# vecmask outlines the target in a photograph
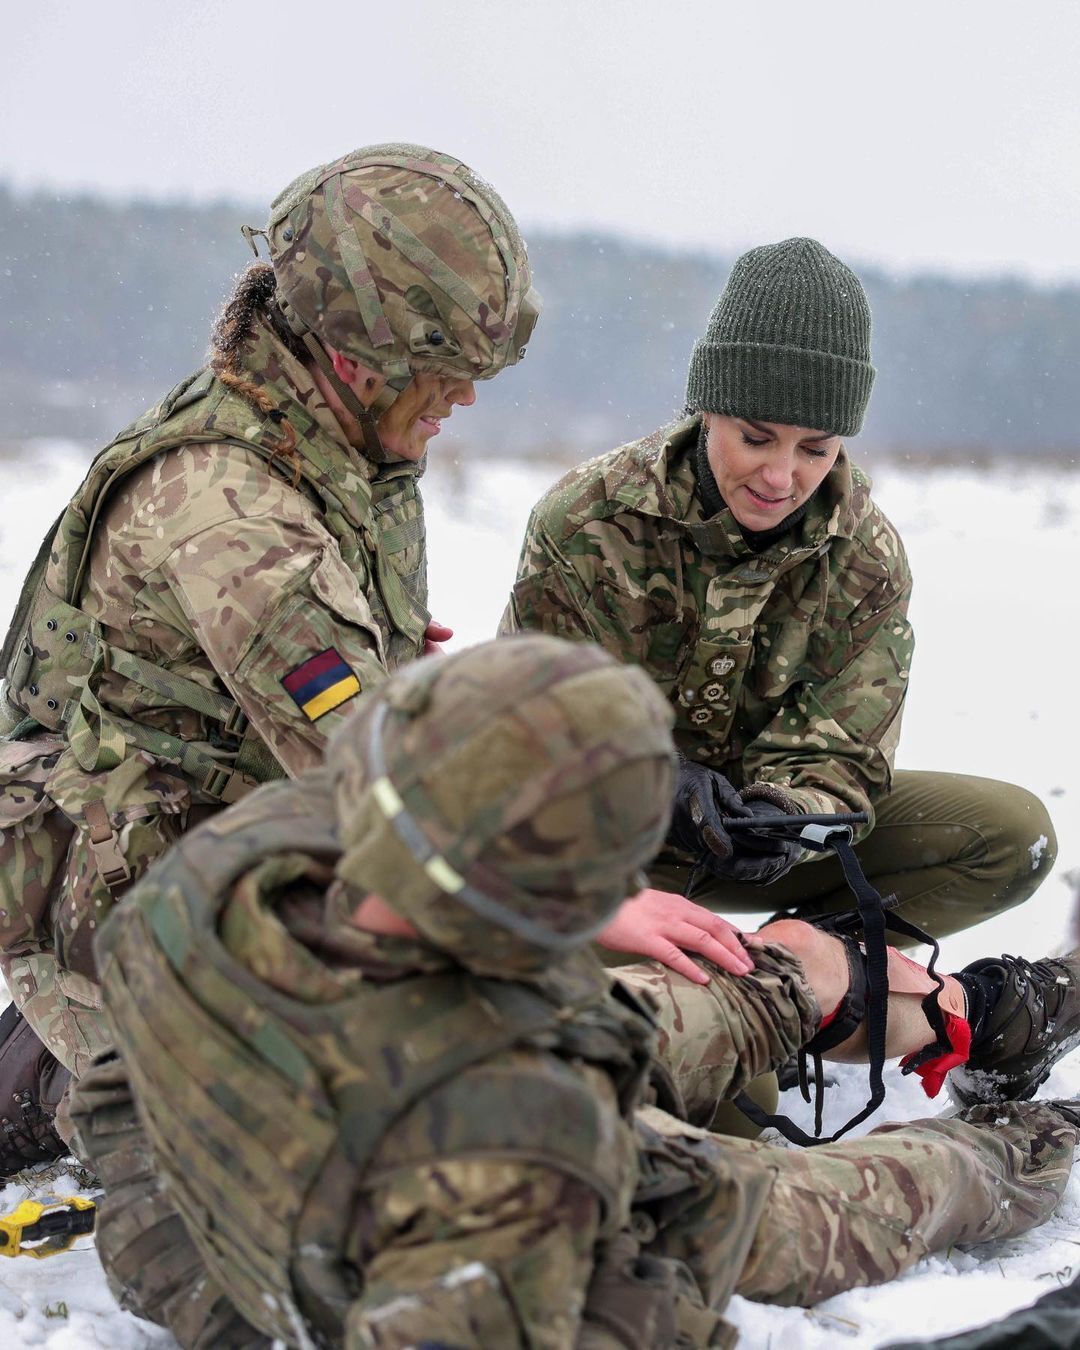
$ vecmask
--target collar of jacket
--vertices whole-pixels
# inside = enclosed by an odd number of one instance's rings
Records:
[[[326,402],[309,369],[284,347],[265,320],[256,317],[243,351],[242,364],[245,374],[268,393],[295,432],[298,452],[324,472],[331,470],[328,460],[332,446],[335,461],[345,460],[354,474],[369,484],[410,477],[419,478],[426,469],[426,457],[419,462],[397,461],[378,465],[346,440],[340,424]],[[372,495],[368,488],[358,495],[366,499]],[[340,462],[333,467],[340,473]]]
[[[850,461],[843,446],[832,470],[809,502],[806,514],[789,536],[782,536],[762,554],[753,554],[729,508],[707,518],[697,488],[695,453],[701,426],[701,415],[694,415],[658,432],[641,443],[640,472],[620,485],[614,498],[630,509],[669,523],[675,530],[689,535],[704,556],[759,559],[763,569],[790,559],[826,551],[834,538],[851,539],[870,508],[870,479]]]

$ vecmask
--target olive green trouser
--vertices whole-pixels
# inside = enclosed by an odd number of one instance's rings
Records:
[[[885,896],[896,894],[902,901],[897,912],[939,939],[966,929],[1028,899],[1048,875],[1056,857],[1056,834],[1042,801],[1025,789],[992,779],[950,773],[896,771],[892,792],[877,805],[874,829],[854,849],[869,880]],[[791,909],[806,919],[851,908],[856,904],[834,854],[803,861],[770,886],[733,884],[703,871],[696,880],[691,898],[721,913]],[[692,869],[664,859],[663,853],[649,872],[651,882],[659,888],[685,893]]]

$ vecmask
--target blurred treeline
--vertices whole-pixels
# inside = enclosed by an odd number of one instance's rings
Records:
[[[103,441],[203,360],[212,317],[251,256],[238,231],[241,223],[262,223],[262,210],[233,203],[193,206],[17,194],[0,184],[0,448],[37,435]],[[546,306],[527,360],[481,390],[477,405],[454,428],[463,442],[482,453],[545,452],[577,456],[641,435],[679,411],[689,353],[726,278],[730,259],[660,249],[610,236],[528,232],[536,283]],[[1076,456],[1080,451],[1080,426],[1073,393],[1080,354],[1080,286],[1044,288],[1007,278],[976,280],[927,275],[898,277],[860,268],[873,307],[877,383],[862,443],[882,451],[933,458],[1008,453]]]

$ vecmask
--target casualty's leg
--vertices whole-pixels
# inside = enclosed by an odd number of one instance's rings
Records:
[[[151,1151],[135,1108],[126,1072],[117,1054],[104,1054],[84,1075],[72,1091],[71,1112],[79,1152],[107,1188],[97,1214],[96,1245],[113,1294],[124,1309],[169,1328],[182,1346],[203,1350],[224,1346],[241,1350],[269,1350],[272,1342],[239,1316],[223,1289],[213,1279],[155,1172]]]
[[[1080,1044],[1080,949],[1061,958],[1033,960],[1008,955],[979,959],[953,974],[942,975],[943,987],[938,994],[926,969],[891,947],[887,951],[889,987],[887,1057],[916,1056],[912,1068],[922,1076],[928,1095],[935,1095],[947,1072],[952,1093],[965,1104],[1030,1098],[1061,1057]],[[768,925],[749,940],[752,951],[759,940],[782,945],[795,955],[828,1021],[831,1014],[841,1012],[859,959],[858,948],[799,920],[783,920]],[[862,1062],[868,1053],[865,1021],[841,1042],[820,1052],[824,1058]],[[935,1029],[927,1019],[927,1007],[937,1003],[943,1022]]]
[[[861,954],[857,947],[800,920],[781,920],[768,924],[747,940],[753,952],[762,941],[781,945],[797,958],[822,1009],[826,1022],[839,1011],[851,987],[856,962],[861,964]],[[936,986],[925,968],[891,947],[887,948],[889,993],[886,1058],[896,1058],[918,1052],[935,1036],[924,1011],[924,1001]],[[861,1020],[848,1037],[823,1053],[823,1058],[845,1062],[864,1062],[867,1055],[866,1022]],[[967,997],[960,981],[955,975],[941,975],[944,987],[936,997],[940,1007],[957,1019],[967,1018]]]
[[[960,1118],[887,1126],[864,1138],[802,1151],[720,1136],[688,1127],[661,1111],[647,1107],[637,1115],[641,1180],[634,1200],[635,1230],[651,1234],[644,1251],[683,1262],[708,1306],[721,1311],[733,1291],[756,1301],[808,1307],[840,1292],[893,1279],[928,1254],[952,1246],[1015,1236],[1047,1220],[1065,1188],[1078,1135],[1072,1109],[1044,1103],[1016,1103],[1003,1106],[971,1108]]]
[[[798,920],[780,920],[747,940],[757,968],[737,978],[712,966],[708,985],[698,985],[653,961],[619,968],[618,979],[653,1002],[659,1029],[658,1059],[682,1097],[679,1114],[694,1125],[715,1126],[717,1103],[734,1098],[752,1080],[778,1067],[801,1049],[843,1061],[865,1061],[868,1043],[856,985],[862,968],[859,946]],[[956,973],[943,975],[940,993],[926,969],[891,947],[888,951],[889,994],[887,1056],[915,1056],[911,1067],[922,1076],[928,1095],[935,1096],[949,1071],[954,1092],[966,1103],[1030,1097],[1060,1057],[1080,1042],[1080,951],[1064,958],[1032,962],[1009,956],[979,960]],[[936,1003],[942,1018],[935,1027],[927,1018]]]
[[[695,1124],[710,1126],[719,1102],[732,1099],[752,1080],[779,1067],[814,1035],[822,1014],[799,962],[783,947],[768,945],[754,948],[755,969],[738,979],[702,960],[701,964],[712,975],[708,985],[699,985],[653,961],[620,967],[612,976],[653,1003],[659,1031],[658,1060],[670,1076],[681,1097],[686,1119]]]
[[[1008,1103],[970,1108],[959,1117],[883,1126],[865,1138],[801,1151],[735,1142],[733,1146],[760,1150],[757,1161],[773,1170],[775,1180],[736,1287],[743,1296],[768,1303],[808,1306],[848,1289],[886,1282],[912,1267],[922,1256],[951,1247],[1016,1236],[1046,1221],[1060,1198],[1070,1173],[1078,1132],[1075,1122],[1047,1103]]]
[[[837,1013],[849,990],[850,966],[842,941],[802,921],[786,920],[770,925],[748,940],[756,968],[745,976],[733,976],[702,961],[712,976],[707,985],[698,985],[654,961],[621,967],[616,978],[635,991],[646,995],[655,1009],[659,1033],[657,1057],[681,1094],[684,1118],[696,1125],[715,1128],[717,1103],[735,1098],[751,1081],[787,1062],[797,1051],[811,1044],[822,1023],[822,1009],[827,1018]],[[902,1056],[923,1050],[935,1037],[921,1005],[934,986],[923,968],[896,951],[890,951],[889,1056]],[[866,1060],[866,1038],[864,1026],[856,1021],[852,1032],[826,1057],[849,1061]],[[945,988],[939,1000],[944,1010],[961,1019],[966,1013],[965,995],[956,977],[945,976]]]
[[[854,848],[870,883],[884,895],[896,894],[903,901],[897,912],[939,938],[963,930],[1028,899],[1049,874],[1056,856],[1056,836],[1046,808],[1037,797],[1017,785],[966,775],[897,770],[891,793],[876,805],[874,830]],[[849,909],[854,904],[838,862],[832,855],[802,862],[777,881],[764,887],[732,884],[706,874],[700,875],[691,898],[721,912],[793,910],[806,919]],[[651,884],[683,893],[691,871],[664,860],[650,868]]]

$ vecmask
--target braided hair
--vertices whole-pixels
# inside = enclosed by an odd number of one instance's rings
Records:
[[[293,487],[300,482],[300,467],[294,430],[265,389],[247,377],[240,362],[245,343],[250,338],[255,318],[260,317],[269,323],[274,335],[290,354],[307,366],[310,358],[301,340],[289,327],[275,299],[276,279],[272,266],[266,263],[254,263],[240,275],[232,293],[222,308],[212,328],[209,365],[219,380],[256,410],[274,421],[282,437],[282,445],[274,450],[273,458],[281,457],[292,462]]]

